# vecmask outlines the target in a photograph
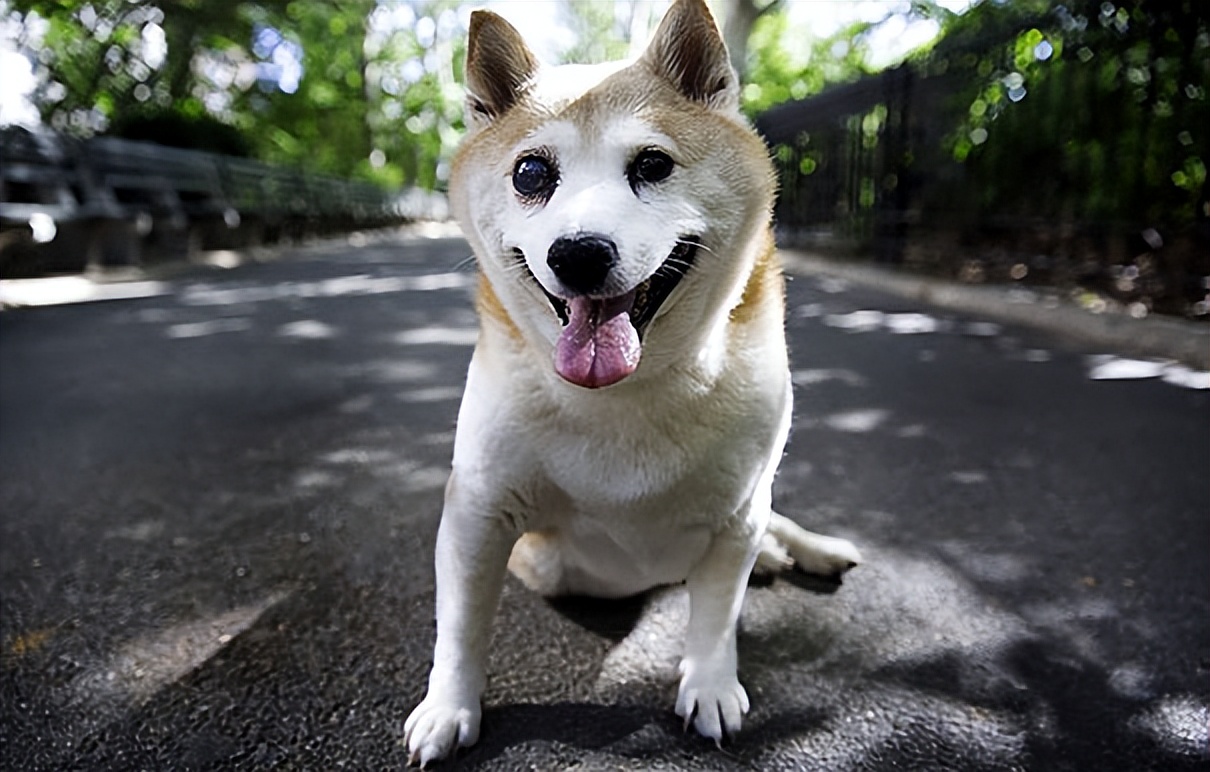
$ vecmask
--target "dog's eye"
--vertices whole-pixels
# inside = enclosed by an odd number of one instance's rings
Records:
[[[553,188],[557,181],[557,172],[552,162],[545,158],[535,155],[528,155],[519,159],[514,167],[512,178],[514,188],[521,197],[533,199],[543,197]]]
[[[670,176],[675,165],[673,159],[666,153],[657,149],[645,149],[638,154],[627,169],[627,175],[632,188],[636,188],[640,185],[660,182]]]

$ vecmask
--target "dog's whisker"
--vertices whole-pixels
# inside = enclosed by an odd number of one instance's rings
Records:
[[[715,251],[701,242],[695,240],[682,238],[675,241],[679,245],[694,247],[714,255]]]
[[[692,263],[686,261],[670,259],[658,267],[653,275],[663,276],[672,279],[680,278],[687,274],[692,267]]]

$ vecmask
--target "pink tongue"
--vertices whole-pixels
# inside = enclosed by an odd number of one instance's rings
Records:
[[[637,333],[630,320],[629,313],[634,301],[634,291],[622,296],[603,300],[580,297],[569,300],[570,320],[557,341],[555,355],[555,370],[567,381],[586,388],[598,388],[616,383],[634,372],[640,359],[641,347]]]

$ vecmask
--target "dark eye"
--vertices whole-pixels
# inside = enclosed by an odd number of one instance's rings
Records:
[[[544,197],[552,190],[557,182],[557,173],[552,161],[537,155],[528,155],[519,159],[514,167],[512,178],[514,188],[521,197],[532,199]]]
[[[632,188],[636,188],[640,185],[660,182],[670,176],[675,165],[671,157],[666,153],[657,149],[645,149],[639,153],[631,163],[627,171],[628,178]]]

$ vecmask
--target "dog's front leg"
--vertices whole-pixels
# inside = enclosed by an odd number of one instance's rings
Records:
[[[690,599],[690,616],[685,639],[685,651],[680,668],[682,673],[675,712],[684,719],[686,728],[691,722],[698,733],[721,744],[724,732],[733,736],[740,729],[742,718],[749,708],[748,697],[737,676],[736,629],[747,581],[758,552],[759,537],[749,521],[735,524],[716,535],[707,553],[690,574],[687,582]]]
[[[486,662],[492,622],[498,604],[508,556],[517,535],[507,523],[466,491],[459,491],[455,477],[451,476],[437,538],[435,565],[437,636],[426,697],[413,711],[405,723],[405,741],[409,749],[409,762],[423,765],[447,757],[456,746],[468,746],[477,741],[481,714],[480,698],[486,683]]]

